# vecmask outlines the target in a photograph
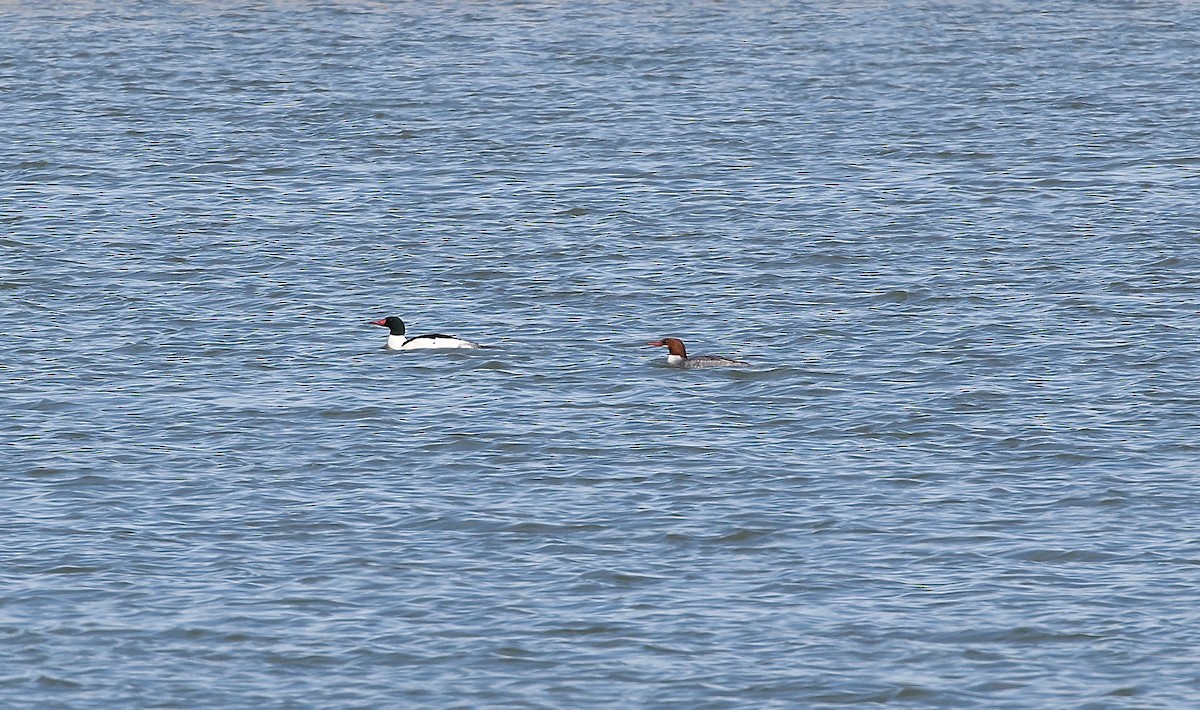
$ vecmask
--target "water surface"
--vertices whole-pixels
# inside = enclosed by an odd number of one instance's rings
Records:
[[[98,3],[0,4],[0,139],[1,425],[0,703],[7,707],[1131,707],[1191,707],[1200,693],[1197,513],[1197,231],[1200,14],[1190,3],[569,2]],[[371,320],[397,314],[419,332],[448,332],[495,346],[475,353],[389,353]],[[750,371],[673,371],[647,340],[680,336],[693,352],[751,359]]]

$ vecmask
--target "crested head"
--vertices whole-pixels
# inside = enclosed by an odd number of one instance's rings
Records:
[[[670,355],[686,358],[686,350],[684,344],[680,339],[672,337],[668,337],[647,344],[654,346],[666,347]]]
[[[398,316],[390,316],[389,317],[375,321],[370,324],[389,328],[391,335],[402,336],[405,334],[405,324]]]

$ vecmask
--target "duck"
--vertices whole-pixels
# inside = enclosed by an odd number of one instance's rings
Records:
[[[668,337],[646,343],[650,346],[666,347],[668,351],[667,362],[669,366],[685,369],[693,369],[715,367],[739,367],[752,366],[748,362],[717,356],[706,356],[688,357],[684,343],[678,338]]]
[[[444,349],[465,349],[482,348],[482,345],[454,336],[442,334],[431,334],[418,336],[410,338],[405,337],[406,328],[403,320],[396,316],[390,316],[379,320],[369,322],[370,324],[389,328],[389,336],[386,342],[386,349],[393,350]]]

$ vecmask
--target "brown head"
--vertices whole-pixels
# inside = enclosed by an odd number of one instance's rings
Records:
[[[669,337],[647,343],[648,345],[653,346],[667,347],[669,354],[686,358],[686,350],[683,342],[677,338]]]

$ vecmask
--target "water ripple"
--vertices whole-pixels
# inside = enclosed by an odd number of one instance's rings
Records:
[[[0,77],[7,90],[0,151],[12,193],[0,211],[5,487],[0,699],[9,707],[243,706],[826,707],[833,705],[1187,707],[1195,695],[1197,549],[1191,531],[1196,441],[1195,78],[1198,17],[1180,4],[927,7],[922,4],[433,4],[359,2],[115,7],[86,1],[1,8]],[[390,353],[368,321],[395,312],[424,332],[450,332],[494,346],[480,352]],[[667,335],[755,363],[737,371],[675,371],[645,341]]]

